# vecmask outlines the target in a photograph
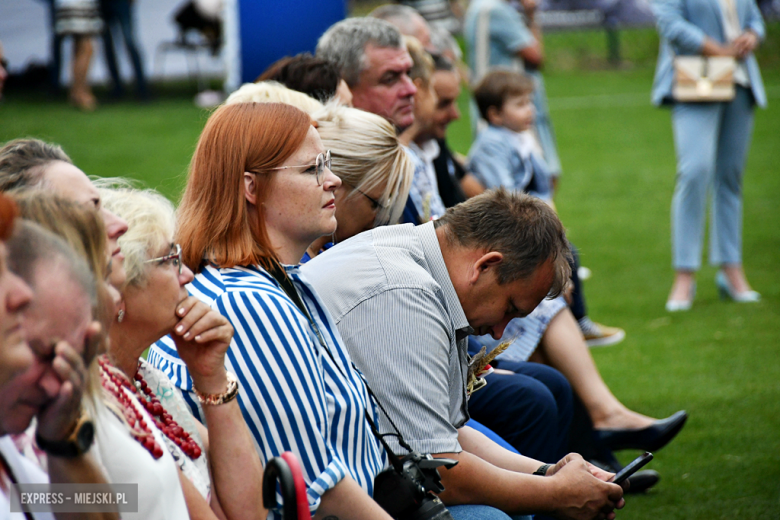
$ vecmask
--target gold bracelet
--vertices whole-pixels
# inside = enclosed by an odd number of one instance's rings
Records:
[[[225,373],[228,381],[227,389],[221,394],[205,394],[201,392],[193,386],[193,389],[201,404],[215,406],[223,404],[231,401],[237,397],[239,390],[239,385],[237,377],[229,371]]]

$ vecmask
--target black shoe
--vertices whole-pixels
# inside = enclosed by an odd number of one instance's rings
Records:
[[[654,470],[640,470],[628,478],[629,486],[625,491],[626,494],[636,494],[645,492],[659,482],[660,476],[658,472]],[[594,460],[589,461],[594,465],[606,471],[617,473],[624,467],[612,456],[609,461]]]
[[[671,441],[683,427],[688,417],[686,411],[680,411],[665,419],[657,421],[650,426],[640,429],[595,430],[600,441],[612,450],[634,449],[652,452],[656,452]]]

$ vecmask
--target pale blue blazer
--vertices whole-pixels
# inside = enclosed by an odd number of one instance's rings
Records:
[[[721,44],[725,44],[725,40],[720,3],[720,0],[653,0],[652,8],[661,40],[660,49],[651,97],[655,105],[673,102],[671,95],[673,79],[673,55],[699,55],[705,36]],[[735,0],[738,17],[743,31],[750,29],[756,33],[761,41],[765,36],[765,26],[755,0]],[[755,103],[762,107],[766,107],[766,95],[755,55],[750,54],[745,61]]]

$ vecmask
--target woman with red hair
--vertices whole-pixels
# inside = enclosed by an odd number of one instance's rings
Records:
[[[240,384],[239,403],[263,462],[290,450],[301,460],[310,510],[319,517],[390,519],[371,498],[374,478],[383,468],[387,458],[379,441],[372,435],[369,421],[378,419],[361,374],[355,369],[330,314],[297,265],[313,240],[336,232],[335,193],[342,181],[330,171],[330,152],[325,149],[309,116],[293,106],[275,103],[240,103],[219,107],[206,124],[193,157],[186,189],[179,210],[176,242],[182,245],[182,260],[196,275],[187,290],[228,318],[236,331],[226,357],[227,369],[236,374]],[[148,360],[162,370],[184,394],[197,418],[204,417],[194,393],[193,383],[169,336],[152,346]],[[279,510],[271,510],[269,518],[279,518]]]

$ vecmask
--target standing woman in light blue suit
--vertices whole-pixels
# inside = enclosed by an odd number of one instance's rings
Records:
[[[766,106],[766,97],[757,62],[753,53],[765,33],[765,27],[755,0],[654,0],[653,9],[661,39],[661,45],[651,99],[655,105],[672,104],[672,122],[677,158],[677,179],[672,204],[672,229],[673,263],[676,275],[666,307],[668,311],[681,311],[690,309],[695,291],[694,273],[700,268],[707,192],[712,191],[710,254],[710,262],[721,267],[716,279],[720,292],[739,302],[755,302],[761,296],[750,288],[743,271],[741,250],[742,216],[742,177],[753,126],[753,105]],[[735,72],[736,96],[732,101],[703,103],[675,102],[672,97],[674,55],[730,56],[738,59]]]

